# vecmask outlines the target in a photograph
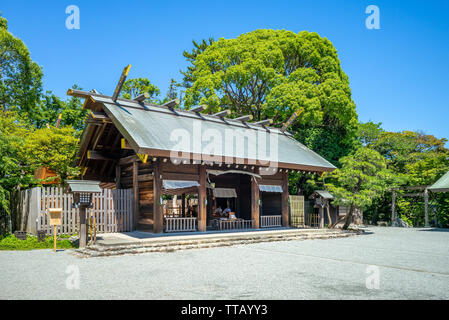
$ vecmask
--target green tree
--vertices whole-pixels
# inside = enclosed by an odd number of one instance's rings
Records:
[[[21,156],[20,148],[26,144],[26,138],[28,135],[28,131],[18,118],[16,113],[9,111],[4,111],[0,113],[0,234],[4,233],[15,207],[15,200],[19,191],[24,188],[32,187],[36,182],[33,176],[33,172],[26,161]]]
[[[27,138],[26,142],[21,149],[21,157],[26,159],[31,169],[34,170],[40,167],[46,167],[54,171],[60,176],[62,181],[69,178],[73,178],[79,175],[79,168],[72,166],[75,158],[79,140],[74,129],[70,127],[57,128],[52,126],[34,130]]]
[[[158,97],[160,94],[160,89],[156,86],[151,83],[147,78],[136,78],[134,79],[130,79],[126,80],[123,86],[121,93],[121,97],[128,99],[132,99],[143,93],[148,93],[150,96],[150,98],[146,100],[151,103],[159,103]]]
[[[393,132],[384,131],[379,124],[368,123],[359,125],[359,143],[377,151],[386,158],[387,167],[394,173],[400,181],[400,186],[427,186],[433,184],[441,175],[449,170],[449,151],[445,146],[447,139],[439,139],[431,135],[413,131]],[[400,217],[415,226],[424,225],[424,202],[422,197],[410,198],[405,198],[397,197],[397,212]],[[377,219],[389,219],[391,214],[391,193],[386,193],[380,198],[375,200],[372,205],[368,207],[364,213],[365,217],[371,219],[372,223],[376,223]],[[432,202],[437,208],[442,207],[445,201],[444,196],[435,196]],[[448,213],[441,212],[440,220],[443,221]]]
[[[354,154],[344,157],[340,160],[342,167],[327,175],[330,179],[330,183],[326,183],[326,187],[335,197],[334,203],[337,205],[343,205],[351,207],[345,218],[343,229],[347,229],[351,222],[355,208],[365,209],[376,199],[382,196],[392,184],[394,177],[386,167],[385,159],[376,151],[363,147],[356,150]]]
[[[170,81],[170,84],[167,92],[165,98],[160,101],[162,104],[173,100],[178,99],[181,104],[182,102],[183,96],[183,92],[178,89],[182,86],[182,85],[172,78]]]
[[[78,131],[81,131],[84,127],[84,123],[88,110],[84,109],[80,97],[72,97],[65,101],[61,99],[50,91],[49,91],[42,97],[40,109],[41,115],[40,119],[35,119],[34,124],[35,128],[42,128],[48,125],[56,125],[59,115],[61,115],[60,127],[68,126],[73,128]],[[78,86],[74,85],[72,89],[80,89]]]
[[[185,103],[187,107],[199,104],[205,104],[214,112],[229,107],[236,115],[251,114],[257,120],[272,118],[279,124],[286,121],[298,108],[304,108],[304,112],[293,124],[291,128],[296,138],[331,161],[336,163],[338,159],[351,151],[356,135],[358,122],[354,102],[352,101],[348,78],[341,68],[337,53],[331,42],[317,34],[304,31],[297,34],[289,31],[281,30],[257,30],[232,39],[221,39],[207,46],[205,50],[196,56],[192,62],[191,74],[193,82],[191,87],[186,90]]]
[[[183,55],[190,64],[185,72],[181,70],[181,74],[183,75],[183,86],[186,88],[190,88],[195,81],[196,81],[196,77],[194,75],[195,68],[194,64],[198,55],[202,53],[207,47],[214,43],[214,38],[210,38],[207,40],[204,39],[199,43],[194,40],[192,40],[193,47],[192,51],[183,51]]]
[[[0,18],[0,108],[4,110],[20,110],[19,115],[28,118],[39,116],[37,110],[42,89],[42,70],[36,63],[31,60],[29,51],[23,42],[19,39],[13,36],[7,29],[7,20],[1,17]]]

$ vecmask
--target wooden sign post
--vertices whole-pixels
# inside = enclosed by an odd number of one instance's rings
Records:
[[[57,226],[58,226],[62,224],[62,208],[49,208],[48,211],[50,215],[50,225],[53,225],[54,243],[54,252],[56,252],[57,232]]]

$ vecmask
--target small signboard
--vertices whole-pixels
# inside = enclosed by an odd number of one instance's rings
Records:
[[[48,211],[50,215],[50,225],[54,226],[53,227],[54,241],[54,252],[56,252],[57,238],[57,234],[56,236],[57,230],[57,226],[61,225],[62,223],[62,208],[49,208]]]
[[[48,211],[50,215],[50,225],[57,226],[61,225],[62,223],[62,208],[50,208],[52,209],[48,209]]]

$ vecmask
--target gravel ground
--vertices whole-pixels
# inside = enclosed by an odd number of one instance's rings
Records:
[[[25,252],[0,251],[0,299],[449,299],[449,230],[384,228],[366,228],[367,235],[338,239],[276,242],[219,248],[181,251],[172,253],[156,253],[98,258],[80,259],[65,251],[54,253],[50,250],[37,250]],[[378,271],[378,289],[367,289],[367,278],[372,279]],[[79,289],[75,280],[79,269]]]

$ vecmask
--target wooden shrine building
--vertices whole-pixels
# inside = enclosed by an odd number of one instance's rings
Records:
[[[262,225],[289,226],[288,197],[288,171],[324,172],[336,169],[333,165],[294,139],[291,134],[284,130],[267,126],[267,121],[251,124],[249,116],[230,120],[228,110],[210,116],[202,113],[203,107],[198,107],[188,111],[177,109],[175,101],[162,105],[147,104],[139,97],[134,100],[110,97],[93,92],[87,92],[69,89],[68,95],[85,98],[84,107],[90,110],[80,143],[77,164],[82,167],[83,179],[102,181],[103,186],[133,190],[133,223],[135,228],[152,232],[203,231],[209,228],[229,229],[238,228],[258,228]],[[168,195],[181,199],[181,210],[171,212],[163,207]]]

